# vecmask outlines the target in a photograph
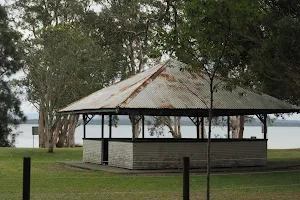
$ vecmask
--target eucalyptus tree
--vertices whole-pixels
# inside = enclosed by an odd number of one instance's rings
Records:
[[[132,0],[134,1],[114,0],[99,0],[95,3],[101,8],[100,12],[91,12],[86,16],[85,21],[86,27],[90,34],[97,40],[99,45],[105,49],[110,58],[114,61],[111,67],[118,69],[118,79],[121,80],[125,79],[130,76],[140,72],[147,68],[157,60],[153,58],[160,55],[155,50],[154,39],[157,33],[157,27],[161,26],[167,15],[170,1]],[[132,125],[132,130],[135,137],[139,136],[141,129],[140,122],[136,123],[139,117],[136,115],[129,115]]]
[[[60,146],[74,146],[74,134],[78,116],[58,116],[57,111],[71,102],[114,82],[114,68],[108,68],[109,64],[108,57],[106,53],[84,29],[81,22],[89,11],[92,2],[88,0],[60,0],[54,1],[18,0],[11,7],[16,10],[16,22],[19,28],[28,34],[24,43],[26,48],[25,71],[27,76],[24,81],[27,88],[29,101],[33,103],[38,108],[40,117],[39,123],[40,131],[40,147],[48,147],[48,151],[52,152],[55,145]]]

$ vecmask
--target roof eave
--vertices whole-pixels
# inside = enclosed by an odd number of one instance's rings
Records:
[[[62,115],[73,114],[94,114],[117,115],[127,115],[131,114],[138,115],[161,116],[191,116],[208,117],[209,109],[185,109],[163,108],[158,109],[152,108],[104,108],[100,109],[88,109],[76,110],[64,111],[58,112]],[[214,116],[223,116],[246,115],[267,114],[290,113],[299,113],[300,109],[213,109]]]

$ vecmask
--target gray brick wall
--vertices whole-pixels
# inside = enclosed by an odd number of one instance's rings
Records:
[[[89,140],[85,139],[84,141],[83,139],[83,162],[87,162],[91,163],[102,164],[102,141],[100,140]]]
[[[111,141],[109,141],[108,154],[109,166],[121,167],[122,168],[133,169],[133,143],[131,142]]]
[[[182,158],[186,156],[190,157],[190,164],[191,168],[202,168],[206,167],[206,149],[207,147],[205,142],[147,142],[149,143],[141,142],[135,142],[133,145],[133,169],[153,169],[176,168],[182,168]],[[226,167],[249,166],[267,165],[267,142],[262,140],[258,141],[237,141],[211,142],[212,167]]]

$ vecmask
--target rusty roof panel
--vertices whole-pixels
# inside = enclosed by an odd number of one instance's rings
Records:
[[[205,74],[201,73],[191,72],[187,70],[180,70],[188,65],[172,59],[148,70],[111,86],[96,92],[76,102],[61,110],[61,112],[70,111],[95,109],[114,108],[141,108],[158,109],[162,108],[183,109],[208,109],[210,105],[209,79]],[[300,108],[265,94],[261,94],[237,87],[233,92],[222,89],[222,81],[215,79],[214,83],[218,85],[218,89],[214,94],[214,109],[244,109],[267,110],[299,110]]]

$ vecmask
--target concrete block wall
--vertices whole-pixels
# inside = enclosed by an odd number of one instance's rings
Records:
[[[102,140],[94,140],[84,139],[83,142],[83,162],[87,162],[91,163],[102,164]]]
[[[186,156],[190,157],[190,164],[191,168],[202,168],[206,167],[206,150],[207,146],[206,142],[133,142],[133,165],[132,169],[161,169],[172,168],[174,169],[182,167],[182,158]],[[250,166],[258,166],[267,164],[267,140],[239,141],[227,141],[212,142],[211,145],[212,167],[227,167]]]
[[[122,168],[133,169],[133,143],[131,142],[113,141],[109,141],[108,152],[108,156],[109,166],[113,166]]]

